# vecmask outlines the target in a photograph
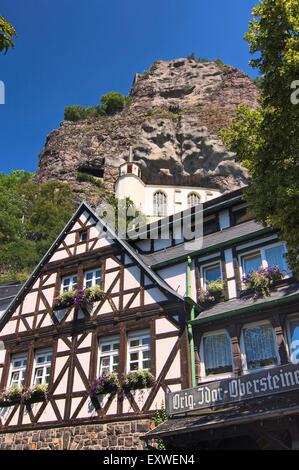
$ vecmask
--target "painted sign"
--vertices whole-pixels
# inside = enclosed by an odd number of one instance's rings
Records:
[[[209,408],[213,406],[217,406],[270,395],[292,390],[299,389],[299,364],[289,364],[287,365],[273,368],[254,373],[248,374],[238,378],[232,378],[203,383],[197,387],[167,394],[166,398],[167,414],[170,416],[180,414],[199,409]]]

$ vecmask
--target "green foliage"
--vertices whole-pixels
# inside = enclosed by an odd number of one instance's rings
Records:
[[[32,174],[21,171],[16,171],[8,175],[0,173],[0,282],[6,282],[19,280],[23,281],[45,253],[70,217],[73,211],[71,190],[65,183],[51,182],[39,184],[32,181]]]
[[[162,401],[161,410],[157,410],[154,417],[154,423],[156,427],[158,426],[167,420],[167,416],[165,406],[164,401]],[[158,449],[161,450],[166,450],[166,447],[163,441],[164,440],[158,439],[157,443],[158,445]]]
[[[127,97],[123,95],[120,93],[112,91],[101,97],[101,102],[102,108],[107,115],[112,115],[122,111],[124,109],[125,105],[130,103],[131,101],[131,97]]]
[[[207,284],[207,288],[206,290],[202,289],[199,293],[199,297],[200,301],[201,304],[206,305],[212,304],[215,302],[219,302],[223,294],[224,290],[224,285],[223,281],[219,280],[215,280],[217,281],[211,281]]]
[[[64,120],[75,122],[87,119],[91,119],[98,118],[102,116],[113,115],[123,110],[125,106],[130,105],[132,98],[129,96],[125,96],[120,93],[116,92],[110,92],[101,97],[101,103],[98,105],[90,107],[85,107],[78,105],[69,106],[64,109]]]
[[[299,78],[299,0],[263,0],[253,9],[253,19],[250,24],[249,30],[245,37],[249,44],[251,53],[257,55],[251,62],[252,66],[258,69],[262,78],[260,82],[261,95],[260,108],[256,110],[241,107],[229,130],[223,134],[225,142],[229,148],[237,153],[241,162],[247,166],[252,177],[251,185],[247,191],[247,198],[259,221],[266,225],[272,225],[288,244],[290,265],[293,270],[299,272],[298,252],[299,240],[299,122],[299,106],[291,103],[292,83]]]
[[[23,387],[22,387],[15,385],[13,386],[12,386],[8,389],[7,390],[5,394],[6,398],[6,400],[11,401],[17,400],[21,400],[23,391]]]
[[[224,285],[223,281],[219,280],[215,280],[217,281],[210,281],[207,286],[207,289],[209,293],[213,296],[218,298],[220,296],[223,294],[224,286]]]
[[[103,181],[91,175],[85,173],[79,172],[78,172],[76,177],[77,181],[82,182],[87,182],[92,184],[100,188],[104,187],[103,186]]]
[[[89,287],[84,290],[84,296],[88,303],[89,302],[96,302],[101,300],[104,296],[105,295],[102,289],[98,286],[91,286],[93,287]]]
[[[57,308],[65,308],[69,307],[73,305],[77,294],[77,292],[76,290],[72,290],[70,291],[66,291],[62,293],[61,294],[57,300],[56,305]]]
[[[113,194],[107,198],[107,203],[101,209],[100,216],[105,219],[106,222],[120,234],[125,234],[134,228],[136,229],[146,224],[146,216],[139,210],[135,206],[132,200],[128,197],[121,199]]]
[[[64,120],[72,121],[74,122],[86,119],[86,109],[82,106],[78,105],[74,105],[72,106],[66,107],[64,111]]]
[[[2,52],[6,53],[7,52],[9,48],[13,48],[14,46],[13,38],[16,34],[16,32],[13,26],[1,16],[0,17],[0,53]]]
[[[173,119],[173,120],[177,119],[180,115],[180,113],[178,112],[173,112],[169,110],[162,108],[150,108],[145,114],[146,117],[152,119],[159,119],[163,118],[168,119]]]
[[[124,387],[125,389],[134,390],[140,389],[149,388],[153,386],[155,382],[154,376],[152,375],[150,371],[146,370],[139,370],[131,372],[126,376],[126,379],[124,383]]]

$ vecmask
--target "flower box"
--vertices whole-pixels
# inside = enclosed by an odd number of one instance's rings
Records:
[[[262,267],[257,271],[253,271],[250,273],[243,276],[242,280],[245,285],[246,289],[246,293],[252,292],[255,299],[256,298],[267,297],[271,296],[271,290],[275,289],[278,283],[283,279],[284,275],[277,265],[272,267],[268,267],[266,268]]]
[[[117,374],[112,372],[107,374],[105,373],[103,374],[93,382],[91,386],[90,393],[91,398],[96,399],[102,399],[102,396],[108,394],[114,394],[118,392],[120,388],[120,386]]]
[[[155,379],[153,375],[149,371],[145,370],[139,370],[131,372],[126,376],[123,386],[124,390],[127,391],[150,388],[155,384]]]
[[[105,294],[99,286],[95,286],[82,289],[78,289],[76,290],[63,292],[59,297],[54,300],[54,309],[57,310],[65,309],[73,306],[79,308],[90,311],[94,303],[103,299]]]

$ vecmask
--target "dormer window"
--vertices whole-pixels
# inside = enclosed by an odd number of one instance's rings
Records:
[[[188,207],[191,208],[195,206],[200,204],[200,196],[196,192],[192,192],[188,194]]]
[[[165,217],[167,214],[167,197],[165,193],[161,191],[157,191],[154,193],[153,200],[154,212],[154,216],[161,217]]]

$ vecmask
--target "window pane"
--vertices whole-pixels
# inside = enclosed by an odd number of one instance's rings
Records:
[[[290,358],[293,363],[298,363],[299,361],[299,320],[294,320],[290,322],[290,346],[291,356]]]
[[[284,257],[284,253],[285,253],[283,245],[279,245],[279,246],[272,247],[265,250],[266,259],[268,264],[268,266],[278,266],[282,271],[284,270],[288,270],[286,261],[285,261]]]
[[[138,363],[131,363],[130,365],[130,369],[131,371],[138,370]]]
[[[135,339],[137,340],[131,340],[130,343],[130,347],[135,347],[139,346],[139,339]]]
[[[143,338],[142,340],[142,344],[145,345],[149,345],[151,341],[150,337],[146,337],[148,338]]]
[[[133,361],[138,361],[138,353],[131,353],[130,356],[130,360]]]
[[[269,325],[255,326],[257,327],[247,328],[244,331],[244,340],[246,357],[247,365],[248,369],[253,369],[265,367],[271,365],[277,364],[277,359],[275,346],[275,342],[273,334],[273,328]]]
[[[204,351],[204,359],[206,376],[230,372],[232,371],[232,359],[230,339],[227,334],[223,333],[223,334],[212,335],[204,337],[203,343]]]
[[[257,253],[257,254],[244,257],[243,260],[243,268],[246,274],[248,274],[252,272],[253,271],[258,271],[262,265],[262,261],[260,253]]]
[[[221,279],[221,271],[220,266],[218,263],[217,265],[210,267],[204,269],[204,274],[205,282],[207,283],[213,281],[215,281]]]
[[[108,345],[103,345],[102,348],[102,352],[105,352],[110,351],[110,344],[106,344]]]
[[[145,369],[150,369],[151,365],[151,361],[149,360],[145,361],[143,361],[143,365],[142,368]]]

